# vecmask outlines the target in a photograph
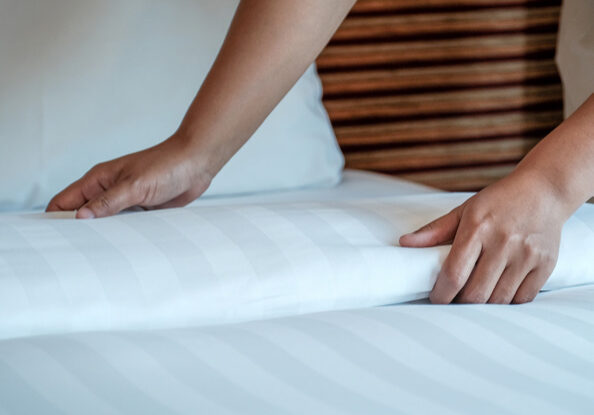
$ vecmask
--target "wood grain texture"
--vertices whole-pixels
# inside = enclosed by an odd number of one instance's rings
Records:
[[[345,69],[351,67],[359,68],[390,65],[421,65],[440,64],[456,61],[465,61],[472,62],[484,60],[503,59],[522,59],[545,54],[550,60],[556,45],[556,34],[506,34],[486,37],[472,37],[460,39],[418,40],[412,40],[397,42],[344,45],[329,45],[322,53],[318,59],[318,65],[321,71],[326,71],[332,69]]]
[[[346,160],[347,167],[375,170],[449,190],[475,190],[487,185],[509,173],[517,162],[553,128],[562,121],[560,83],[553,58],[556,44],[556,30],[561,0],[360,0],[317,61],[325,93],[324,101]]]
[[[477,140],[464,142],[417,145],[378,150],[347,152],[346,161],[351,168],[379,171],[386,173],[402,171],[418,170],[473,165],[480,165],[488,163],[516,162],[540,140],[536,138],[513,137],[504,139],[486,140]]]
[[[469,7],[482,8],[524,6],[547,3],[543,0],[359,0],[355,5],[353,9],[353,14],[364,13],[373,13],[398,12],[402,11],[415,10],[458,7],[457,8]]]
[[[559,19],[560,7],[552,6],[553,7],[496,9],[467,12],[447,12],[406,15],[402,16],[396,15],[353,16],[342,25],[335,35],[334,41],[358,41],[389,38],[394,37],[410,37],[430,35],[467,34],[478,34],[525,31],[536,29],[556,26]]]
[[[515,110],[537,105],[556,104],[561,104],[561,95],[562,91],[560,85],[545,85],[532,87],[516,86],[497,88],[487,88],[467,91],[467,90],[386,96],[327,100],[326,107],[332,120],[337,122],[361,119],[399,117],[430,117],[435,115],[450,114],[476,113],[506,110]]]
[[[325,94],[329,101],[334,95],[344,95],[363,94],[371,96],[381,93],[424,89],[428,90],[459,89],[467,87],[475,87],[494,86],[514,84],[528,84],[546,80],[557,79],[557,69],[555,63],[551,60],[537,60],[523,59],[523,60],[479,62],[462,65],[444,65],[423,67],[371,70],[355,70],[343,72],[330,72],[321,74]]]
[[[335,131],[340,145],[347,154],[351,151],[349,147],[355,147],[381,145],[383,149],[388,145],[399,145],[406,144],[469,140],[477,140],[518,135],[533,134],[543,135],[552,129],[562,121],[562,114],[558,111],[543,112],[539,111],[520,111],[508,113],[479,115],[472,114],[461,116],[433,119],[409,120],[342,126],[336,127]]]
[[[487,165],[476,167],[431,170],[419,172],[398,174],[398,177],[441,189],[446,189],[452,191],[477,191],[505,176],[512,172],[515,167],[516,163],[508,163],[501,165]]]

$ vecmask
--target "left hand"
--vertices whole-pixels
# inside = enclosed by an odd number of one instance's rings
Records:
[[[537,176],[517,177],[512,174],[478,193],[449,213],[426,225],[415,232],[401,237],[400,244],[405,247],[428,247],[453,242],[451,250],[442,267],[430,296],[432,303],[447,304],[453,301],[464,303],[495,303],[502,304],[530,302],[534,299],[552,272],[557,261],[562,227],[568,216],[553,188],[548,183]]]

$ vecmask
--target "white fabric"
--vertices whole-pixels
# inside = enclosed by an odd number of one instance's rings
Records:
[[[594,91],[594,0],[563,0],[563,4],[559,32],[557,56],[557,63],[564,86],[564,109],[566,118],[572,114]]]
[[[533,303],[517,306],[437,306],[418,304],[326,313],[217,327],[135,332],[85,333],[0,341],[0,414],[70,414],[74,415],[209,414],[267,415],[294,414],[354,415],[358,414],[523,415],[592,414],[594,400],[594,286],[542,293]]]
[[[199,198],[188,206],[206,206],[255,203],[278,203],[346,201],[391,196],[397,196],[432,193],[439,193],[443,191],[420,184],[390,176],[361,170],[345,169],[340,183],[336,186],[328,188],[317,188],[301,189],[297,191],[280,191],[232,196],[225,196],[205,198]]]
[[[0,338],[62,332],[118,329],[141,329],[207,325],[339,309],[383,305],[426,297],[434,282],[437,271],[449,248],[410,249],[397,246],[398,237],[445,213],[466,199],[468,194],[436,193],[355,200],[290,203],[261,203],[207,206],[138,213],[91,221],[74,221],[71,214],[0,214]],[[552,289],[594,282],[594,263],[590,260],[594,247],[594,206],[585,205],[569,220],[564,229],[559,261],[544,289]]]
[[[315,314],[218,326],[200,327],[205,323],[237,321],[259,313],[260,317],[389,302],[415,297],[431,285],[432,274],[448,249],[410,250],[394,247],[397,237],[465,196],[437,193],[418,185],[363,172],[346,171],[343,183],[332,189],[201,200],[193,208],[116,217],[105,221],[73,222],[36,214],[0,214],[0,336],[0,414],[189,414],[431,414],[589,414],[594,403],[594,285],[541,293],[533,303],[517,306],[432,306],[422,300],[412,304]],[[548,288],[592,280],[591,250],[594,213],[588,205],[580,210],[565,229],[560,262]],[[10,338],[45,333],[55,335]],[[284,217],[303,227],[297,230]],[[212,311],[222,315],[207,318]]]
[[[97,163],[148,147],[165,139],[175,131],[217,54],[237,4],[238,0],[180,0],[158,1],[134,0],[0,0],[0,153],[0,210],[19,209],[44,206],[53,195]],[[343,160],[321,100],[321,85],[313,65],[248,142],[215,179],[206,195],[217,195],[334,184],[339,180]]]

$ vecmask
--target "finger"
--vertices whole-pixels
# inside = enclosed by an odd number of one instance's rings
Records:
[[[433,221],[414,232],[402,236],[399,241],[400,245],[404,247],[428,247],[446,243],[454,239],[460,221],[462,209],[458,207],[447,214]]]
[[[466,283],[481,253],[482,246],[475,236],[467,235],[465,231],[463,234],[456,235],[451,250],[440,271],[430,296],[431,302],[437,304],[449,304],[455,297]]]
[[[536,296],[544,285],[553,270],[543,266],[536,268],[529,273],[519,286],[512,300],[512,303],[517,304],[521,304],[533,301]]]
[[[46,208],[46,212],[58,211],[75,210],[87,202],[87,201],[82,192],[82,179],[79,179],[53,197]]]
[[[516,261],[508,265],[508,266],[503,272],[491,294],[488,303],[495,304],[510,304],[512,301],[520,285],[528,275],[532,269],[532,265],[527,263],[524,261]]]
[[[506,267],[507,261],[507,256],[504,250],[500,249],[484,249],[483,253],[478,260],[475,267],[466,283],[455,299],[457,302],[471,304],[483,304],[488,301],[497,283]]]
[[[141,201],[137,194],[133,191],[133,187],[124,182],[107,190],[88,202],[77,211],[76,218],[81,219],[88,219],[105,217],[114,215],[125,209],[138,204]]]
[[[46,209],[47,212],[56,211],[74,210],[78,209],[90,200],[96,197],[107,189],[106,188],[101,180],[103,179],[99,173],[93,169],[80,179],[73,183],[65,189],[52,198]]]

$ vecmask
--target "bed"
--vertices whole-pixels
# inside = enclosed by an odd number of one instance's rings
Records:
[[[518,305],[430,305],[427,298],[449,246],[410,250],[398,246],[398,237],[443,214],[473,194],[437,190],[475,191],[508,173],[529,148],[561,120],[559,81],[553,60],[559,1],[505,0],[496,5],[485,0],[362,0],[318,60],[321,82],[313,66],[218,177],[206,196],[184,208],[153,211],[128,211],[112,218],[75,222],[73,212],[42,213],[49,198],[95,163],[157,143],[173,130],[215,57],[238,1],[213,0],[156,2],[104,0],[0,0],[0,37],[16,41],[0,43],[0,93],[11,105],[0,110],[0,414],[532,414],[591,414],[594,405],[594,205],[585,205],[565,224],[556,270],[533,303]],[[343,151],[348,167],[385,172],[392,176],[343,168]],[[202,52],[194,55],[175,52],[194,47]],[[321,104],[323,82],[327,113]]]
[[[10,230],[12,243],[1,245],[0,260],[3,272],[0,312],[0,411],[7,413],[338,413],[589,413],[594,404],[594,284],[594,267],[587,258],[594,246],[594,207],[586,206],[566,225],[559,263],[544,292],[533,303],[517,306],[429,305],[425,299],[445,247],[398,255],[393,226],[413,226],[441,210],[469,195],[445,194],[426,187],[372,173],[347,171],[342,183],[334,188],[199,200],[188,208],[124,215],[91,223],[71,222],[64,213],[42,218],[36,213],[2,214],[3,239]],[[202,223],[202,233],[191,240],[204,255],[193,254],[194,263],[202,267],[201,286],[176,292],[171,278],[183,284],[184,269],[193,270],[176,241],[185,240],[194,232],[193,222],[182,216],[186,236],[171,236],[181,213],[220,225],[217,232]],[[226,251],[223,261],[216,261],[218,239],[225,237],[225,217],[235,222],[243,214],[251,241],[242,242],[241,236],[226,234],[245,254],[248,264]],[[282,217],[316,229],[272,233],[267,221],[279,222]],[[89,227],[98,235],[92,245],[94,257],[79,239],[75,249],[64,247],[65,241],[76,242],[76,233],[89,235]],[[58,272],[59,263],[81,271],[84,265],[97,271],[94,278]],[[320,272],[312,258],[320,259],[319,267],[331,265],[342,279],[330,278]],[[120,229],[146,218],[135,237]],[[6,277],[7,263],[13,274],[21,271],[20,288]],[[122,255],[135,271],[117,273]],[[384,207],[397,200],[398,214],[389,217]],[[204,270],[206,263],[217,269],[218,284]],[[116,289],[110,286],[106,266],[118,280]],[[45,266],[54,269],[60,288],[56,288]],[[286,274],[289,270],[299,273],[300,286]],[[325,252],[323,261],[308,245]],[[281,284],[265,277],[272,271]],[[174,274],[163,266],[179,265]],[[45,259],[41,261],[30,253],[34,250]],[[139,259],[156,272],[144,270]],[[28,243],[15,243],[18,235]],[[276,263],[281,257],[291,264]]]

